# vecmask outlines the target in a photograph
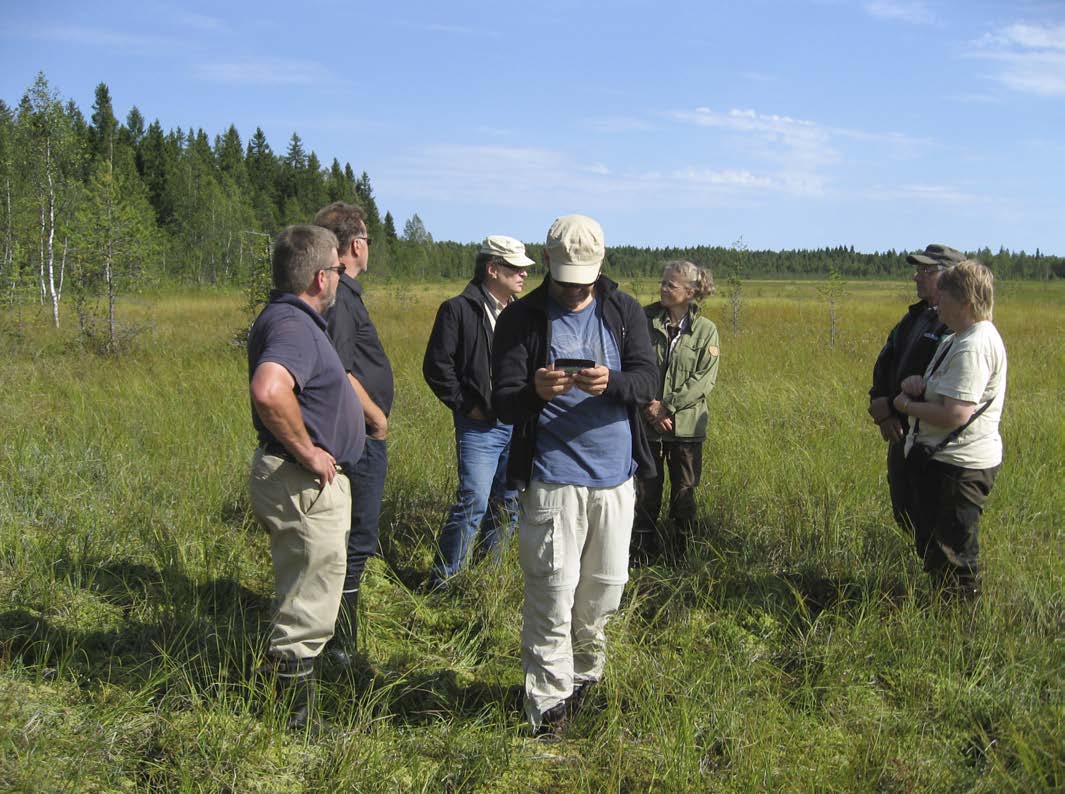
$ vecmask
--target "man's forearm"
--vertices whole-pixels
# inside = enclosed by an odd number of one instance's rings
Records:
[[[287,450],[299,460],[303,461],[314,447],[306,429],[295,394],[291,391],[275,390],[257,400],[253,394],[253,404],[258,415],[268,430]]]
[[[347,376],[362,406],[367,427],[373,432],[383,432],[387,430],[387,418],[383,411],[374,401],[358,379],[349,372]]]

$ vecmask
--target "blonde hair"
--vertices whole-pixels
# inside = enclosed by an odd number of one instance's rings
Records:
[[[693,299],[698,300],[717,292],[712,274],[708,268],[701,268],[688,260],[672,260],[666,262],[663,267],[663,278],[669,273],[676,273],[694,293]]]
[[[948,293],[960,303],[969,307],[975,321],[992,321],[994,301],[994,278],[990,269],[977,260],[964,260],[955,266],[942,271],[938,281],[938,289]]]

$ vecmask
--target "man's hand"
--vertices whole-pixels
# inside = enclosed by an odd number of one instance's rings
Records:
[[[660,433],[668,433],[673,431],[673,423],[672,416],[667,413],[663,412],[659,418],[654,423],[655,429]]]
[[[606,390],[609,380],[610,370],[604,365],[601,364],[594,367],[580,370],[573,376],[575,385],[580,389],[591,395],[596,396],[600,395]]]
[[[920,375],[911,375],[903,380],[901,386],[902,392],[907,395],[914,398],[919,398],[923,397],[926,387],[926,380]]]
[[[645,420],[647,423],[654,425],[660,416],[662,409],[662,403],[658,400],[653,400],[642,408],[642,413]]]
[[[568,374],[561,370],[541,368],[534,373],[534,386],[537,396],[544,401],[549,401],[556,396],[568,392],[573,386],[577,376]]]
[[[481,408],[480,405],[475,405],[471,411],[467,415],[468,418],[478,421],[486,422],[489,421],[487,416]]]
[[[886,397],[870,398],[868,410],[869,415],[871,416],[875,423],[880,423],[894,415],[890,403],[890,398]]]
[[[881,434],[884,440],[888,442],[899,442],[903,440],[904,436],[901,421],[895,416],[891,416],[878,423]]]
[[[368,437],[382,441],[386,439],[387,435],[388,418],[377,404],[373,400],[360,382],[352,373],[348,372],[347,377],[354,390],[363,410],[365,425]]]
[[[322,448],[314,446],[307,453],[301,453],[298,457],[299,463],[311,472],[322,481],[323,486],[331,484],[336,476],[336,462],[334,457]]]

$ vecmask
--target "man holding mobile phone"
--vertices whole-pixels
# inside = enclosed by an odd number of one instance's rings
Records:
[[[654,463],[638,409],[655,397],[658,369],[641,305],[600,272],[605,253],[601,225],[582,214],[558,218],[548,231],[543,260],[551,271],[541,286],[501,315],[493,349],[493,403],[501,420],[515,424],[507,475],[511,484],[524,490],[518,548],[525,581],[522,640],[526,714],[536,735],[557,735],[603,673],[606,656],[605,626],[617,609],[628,574],[628,553],[635,503],[633,476],[654,476]]]

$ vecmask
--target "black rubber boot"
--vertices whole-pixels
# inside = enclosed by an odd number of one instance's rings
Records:
[[[327,651],[330,661],[340,667],[349,668],[354,665],[358,657],[358,589],[342,593],[342,598],[335,627],[334,637],[329,644]]]
[[[316,698],[314,658],[286,659],[275,663],[279,697],[286,699],[289,704],[289,713],[286,726],[292,731],[305,731],[312,725],[316,715]]]

